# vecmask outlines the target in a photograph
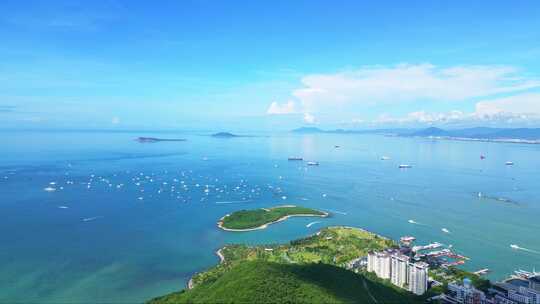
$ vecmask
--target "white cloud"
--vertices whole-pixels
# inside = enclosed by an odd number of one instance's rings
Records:
[[[305,76],[301,79],[303,86],[293,91],[292,95],[300,101],[305,112],[314,112],[340,105],[352,103],[367,105],[385,104],[423,100],[430,101],[457,101],[503,93],[516,92],[540,86],[540,81],[527,79],[519,77],[515,68],[504,66],[458,66],[446,68],[440,68],[430,64],[413,65],[409,64],[404,64],[391,67],[364,67],[357,70],[328,74],[317,74]]]
[[[316,117],[309,113],[305,113],[303,118],[305,123],[309,124],[313,124],[316,123]]]
[[[273,115],[284,114],[291,114],[296,113],[296,106],[294,101],[289,101],[286,103],[281,105],[276,102],[272,102],[268,109],[267,110],[267,114]]]
[[[531,93],[527,94],[524,94],[489,100],[481,101],[476,104],[476,113],[479,115],[488,116],[492,116],[504,114],[540,116],[540,93]]]
[[[450,112],[442,113],[431,113],[424,111],[417,111],[409,113],[403,117],[393,117],[386,114],[382,114],[376,119],[373,122],[377,124],[411,124],[415,123],[420,124],[426,124],[449,123],[461,122],[468,119],[472,119],[474,115],[472,114],[467,114],[460,111],[455,110]]]
[[[523,124],[533,122],[540,122],[540,93],[529,93],[512,96],[488,100],[484,100],[476,103],[474,112],[467,113],[455,110],[443,113],[431,113],[424,111],[418,111],[409,113],[403,117],[393,117],[386,115],[382,115],[373,122],[377,124],[389,124],[393,123],[402,124],[410,124],[414,123],[423,124],[443,124],[483,122],[509,124]]]

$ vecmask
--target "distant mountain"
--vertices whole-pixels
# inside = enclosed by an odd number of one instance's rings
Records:
[[[511,141],[513,140],[540,141],[540,128],[515,128],[511,129],[482,127],[461,129],[449,130],[440,129],[440,128],[431,127],[407,135],[407,136],[430,137],[435,137],[458,138],[464,139],[487,140]]]
[[[411,133],[411,134],[408,135],[411,136],[428,137],[433,136],[449,136],[449,132],[446,131],[442,129],[434,127],[430,127],[430,128],[425,129]]]
[[[324,133],[327,131],[324,131],[318,128],[314,127],[303,127],[292,130],[291,132],[296,133]]]
[[[219,132],[211,135],[213,136],[211,137],[224,138],[231,138],[238,137],[240,136],[227,132]]]
[[[355,130],[340,129],[328,130],[323,130],[319,128],[313,127],[302,127],[290,131],[294,133],[305,134],[327,133],[334,134],[386,134],[399,135],[408,134],[412,133],[416,131],[416,129],[377,129]]]
[[[431,127],[423,129],[406,129],[402,128],[390,129],[345,130],[347,129],[324,130],[314,127],[301,127],[290,132],[301,134],[317,134],[321,133],[338,134],[373,134],[414,137],[436,137],[452,139],[475,140],[486,140],[512,142],[540,143],[540,128],[501,128],[479,127],[447,130],[435,127]]]

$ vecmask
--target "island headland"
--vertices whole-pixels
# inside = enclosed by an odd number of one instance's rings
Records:
[[[226,231],[240,232],[264,229],[268,227],[268,225],[283,221],[291,217],[308,217],[312,216],[321,217],[328,217],[330,213],[309,208],[292,205],[284,205],[270,208],[265,208],[250,210],[242,210],[223,216],[218,222],[218,227]]]

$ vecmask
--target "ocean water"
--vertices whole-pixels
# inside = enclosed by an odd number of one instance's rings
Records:
[[[325,226],[348,225],[364,228],[394,239],[404,235],[414,235],[420,245],[438,241],[471,258],[463,267],[469,270],[492,269],[491,278],[500,279],[517,269],[540,269],[540,145],[450,141],[363,135],[304,135],[282,134],[223,139],[193,133],[21,132],[1,132],[0,172],[0,302],[81,303],[95,302],[118,303],[142,302],[156,296],[183,289],[192,274],[210,267],[218,262],[214,251],[225,244],[238,242],[254,244],[284,242],[310,234]],[[267,207],[281,204],[296,204],[331,211],[333,216],[309,227],[310,218],[293,218],[260,231],[233,233],[217,230],[216,221],[225,214],[241,208]],[[189,141],[142,144],[133,140],[136,136],[183,137]],[[319,167],[307,167],[304,162],[287,162],[288,155],[321,162]],[[401,163],[412,164],[412,169],[397,169]],[[513,161],[515,166],[506,166],[505,161]],[[390,160],[380,160],[381,156],[390,156]],[[511,249],[513,243],[522,249]],[[488,157],[480,161],[481,153]]]

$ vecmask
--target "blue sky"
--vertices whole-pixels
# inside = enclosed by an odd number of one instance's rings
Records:
[[[522,126],[540,126],[540,2],[536,1],[306,1],[57,1],[9,1],[3,0],[0,10],[0,128],[79,128],[226,129],[237,130],[262,129],[283,130],[303,125],[355,128],[437,125],[452,127],[473,125]]]

